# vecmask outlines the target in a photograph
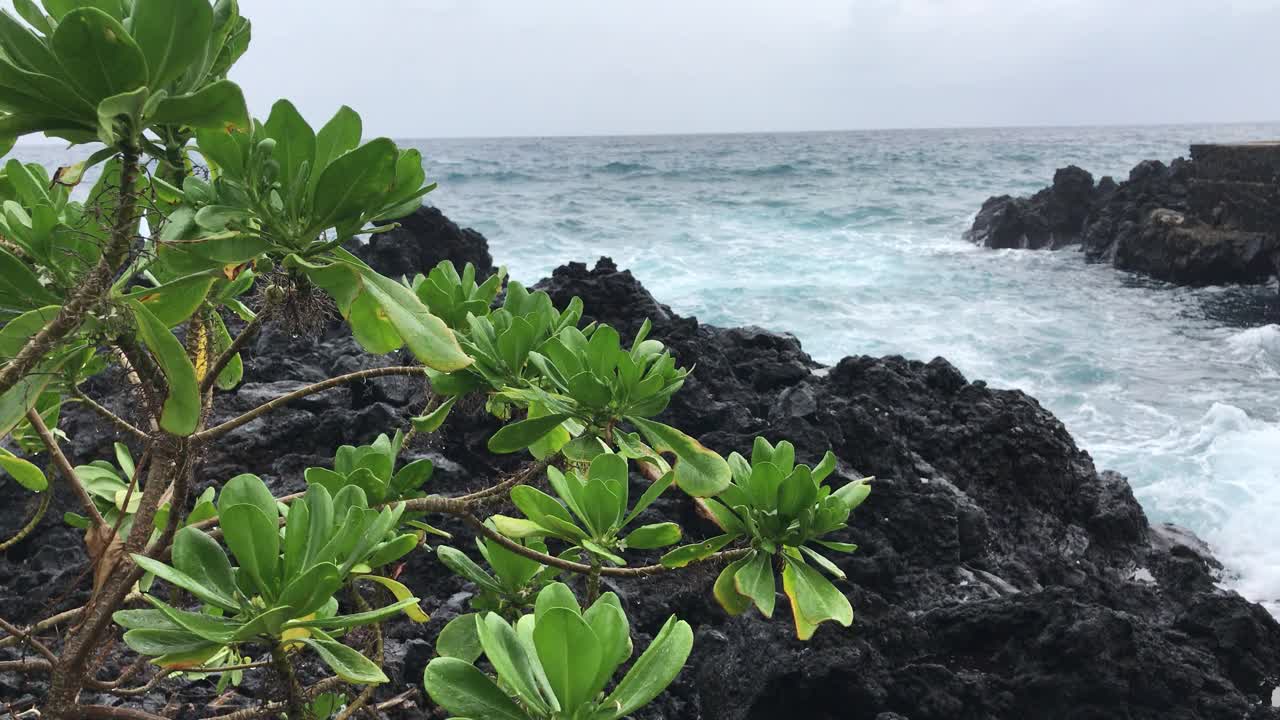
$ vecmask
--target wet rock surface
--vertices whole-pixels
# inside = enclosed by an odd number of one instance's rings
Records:
[[[1105,263],[1165,281],[1194,286],[1266,282],[1280,271],[1280,147],[1274,144],[1192,145],[1190,160],[1179,158],[1167,165],[1152,159],[1134,166],[1127,180],[1117,183],[1106,177],[1095,186],[1087,173],[1073,166],[1057,171],[1053,185],[1029,198],[993,197],[982,206],[965,238],[991,248],[1056,249],[1078,245],[1089,261]]]
[[[630,336],[647,317],[681,363],[697,367],[662,418],[722,453],[748,450],[755,435],[794,441],[800,461],[815,462],[827,448],[835,451],[845,480],[875,474],[875,491],[839,540],[858,543],[858,553],[837,557],[856,616],[852,628],[824,625],[808,644],[796,641],[785,601],[772,619],[726,616],[711,597],[712,568],[607,584],[627,606],[639,649],[673,612],[696,628],[695,653],[674,686],[638,718],[738,720],[792,717],[809,719],[1104,718],[1279,718],[1270,698],[1280,678],[1280,626],[1261,608],[1215,586],[1213,557],[1189,532],[1149,524],[1123,476],[1098,471],[1058,420],[1026,394],[971,382],[943,358],[924,363],[896,357],[848,357],[828,369],[812,361],[796,338],[756,328],[718,328],[680,317],[649,294],[631,274],[603,258],[593,266],[570,262],[538,285],[560,303],[580,295],[590,319],[609,323]],[[196,479],[201,487],[254,471],[280,493],[301,490],[303,467],[328,463],[337,444],[367,442],[422,410],[426,388],[417,382],[388,377],[312,396],[241,428],[206,453]],[[246,354],[246,384],[219,396],[214,422],[226,419],[280,392],[340,372],[405,362],[407,358],[367,356],[336,323],[318,337],[269,326]],[[0,604],[7,619],[26,622],[84,601],[86,563],[79,534],[60,522],[73,500],[59,492],[39,532],[0,557]],[[450,574],[428,552],[413,553],[401,576],[434,617],[426,626],[397,621],[387,627],[388,697],[419,683],[436,632],[466,607],[473,588]],[[497,425],[475,405],[456,408],[444,432],[411,443],[406,455],[435,460],[434,490],[452,494],[482,487],[512,467],[484,452],[484,442]],[[147,708],[185,718],[217,714],[278,693],[270,675],[248,675],[245,684],[217,699],[211,681],[163,682]],[[92,415],[73,408],[63,422],[73,463],[108,457],[116,434]],[[687,500],[672,493],[645,514],[677,520],[692,537],[713,533]],[[6,699],[41,694],[40,682],[0,673],[0,691]],[[87,389],[121,413],[132,407],[128,391],[111,395],[109,377]],[[27,498],[11,482],[0,486],[0,502],[17,509]],[[420,697],[394,716],[430,717]],[[437,261],[423,254],[396,274],[414,274]],[[6,534],[23,520],[10,510],[0,520]],[[108,678],[121,662],[112,656],[101,671]],[[304,663],[303,677],[318,677],[323,669]]]

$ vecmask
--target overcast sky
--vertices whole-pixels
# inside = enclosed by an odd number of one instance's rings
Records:
[[[317,126],[344,102],[365,116],[367,133],[405,137],[702,132],[919,127],[1160,123],[1280,120],[1280,87],[1274,82],[1280,63],[1280,0],[356,0],[240,0],[242,10],[254,23],[254,43],[232,75],[245,87],[254,113],[264,116],[276,97],[290,97]]]

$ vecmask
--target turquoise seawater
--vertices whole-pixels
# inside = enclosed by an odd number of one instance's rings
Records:
[[[1120,180],[1141,159],[1183,156],[1192,142],[1280,138],[1279,125],[944,130],[695,136],[418,140],[429,174],[441,187],[427,198],[458,222],[484,232],[495,256],[518,279],[532,283],[566,261],[610,256],[677,312],[719,325],[753,324],[796,334],[815,358],[830,364],[849,354],[899,354],[923,360],[944,355],[972,379],[1026,391],[1059,416],[1098,465],[1127,475],[1150,517],[1186,525],[1210,542],[1229,569],[1222,582],[1280,612],[1280,381],[1280,310],[1275,288],[1182,289],[1085,263],[1077,252],[991,251],[971,246],[960,237],[984,199],[993,194],[1034,192],[1049,182],[1055,169],[1071,163]],[[45,146],[35,155],[52,167],[68,154]]]

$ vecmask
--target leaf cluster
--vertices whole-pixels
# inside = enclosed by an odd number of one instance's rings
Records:
[[[344,630],[380,622],[400,612],[419,622],[427,619],[408,590],[393,580],[369,574],[372,569],[392,562],[412,550],[419,540],[412,533],[388,538],[404,508],[371,509],[361,489],[350,484],[332,497],[324,485],[311,485],[302,501],[292,506],[280,533],[280,507],[264,483],[254,475],[240,475],[227,482],[218,499],[218,514],[223,535],[236,566],[212,537],[190,526],[179,531],[174,539],[172,566],[136,553],[132,559],[147,571],[196,597],[204,605],[201,611],[181,610],[150,594],[144,596],[154,610],[118,610],[114,620],[127,629],[123,639],[133,649],[165,667],[198,667],[231,647],[254,642],[305,646],[315,651],[338,675],[354,683],[386,682],[386,678],[376,664],[336,639]],[[365,577],[389,588],[398,600],[379,609],[340,615],[335,594],[346,584]]]
[[[611,692],[605,692],[618,668],[634,654],[628,620],[615,594],[605,593],[584,611],[568,586],[554,582],[539,593],[533,614],[524,615],[513,625],[495,612],[474,616],[475,645],[472,658],[444,656],[431,661],[424,672],[424,683],[430,696],[455,718],[485,718],[489,720],[616,720],[632,713],[660,694],[681,670],[692,647],[693,633],[688,624],[671,617]],[[472,664],[483,653],[496,672],[497,683]]]

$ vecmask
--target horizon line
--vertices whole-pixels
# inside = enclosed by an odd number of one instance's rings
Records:
[[[964,125],[834,128],[777,130],[669,131],[617,132],[508,135],[435,135],[419,136],[386,134],[370,136],[409,141],[454,140],[604,139],[615,138],[710,137],[726,136],[827,134],[850,133],[1024,130],[1050,130],[1148,128],[1260,125],[1280,125],[1280,119],[1267,120],[1233,120],[1229,121],[1207,120],[1180,122],[1152,122],[1080,123],[1033,125]],[[31,141],[19,140],[13,147],[36,147],[63,146],[65,141],[44,138]]]

